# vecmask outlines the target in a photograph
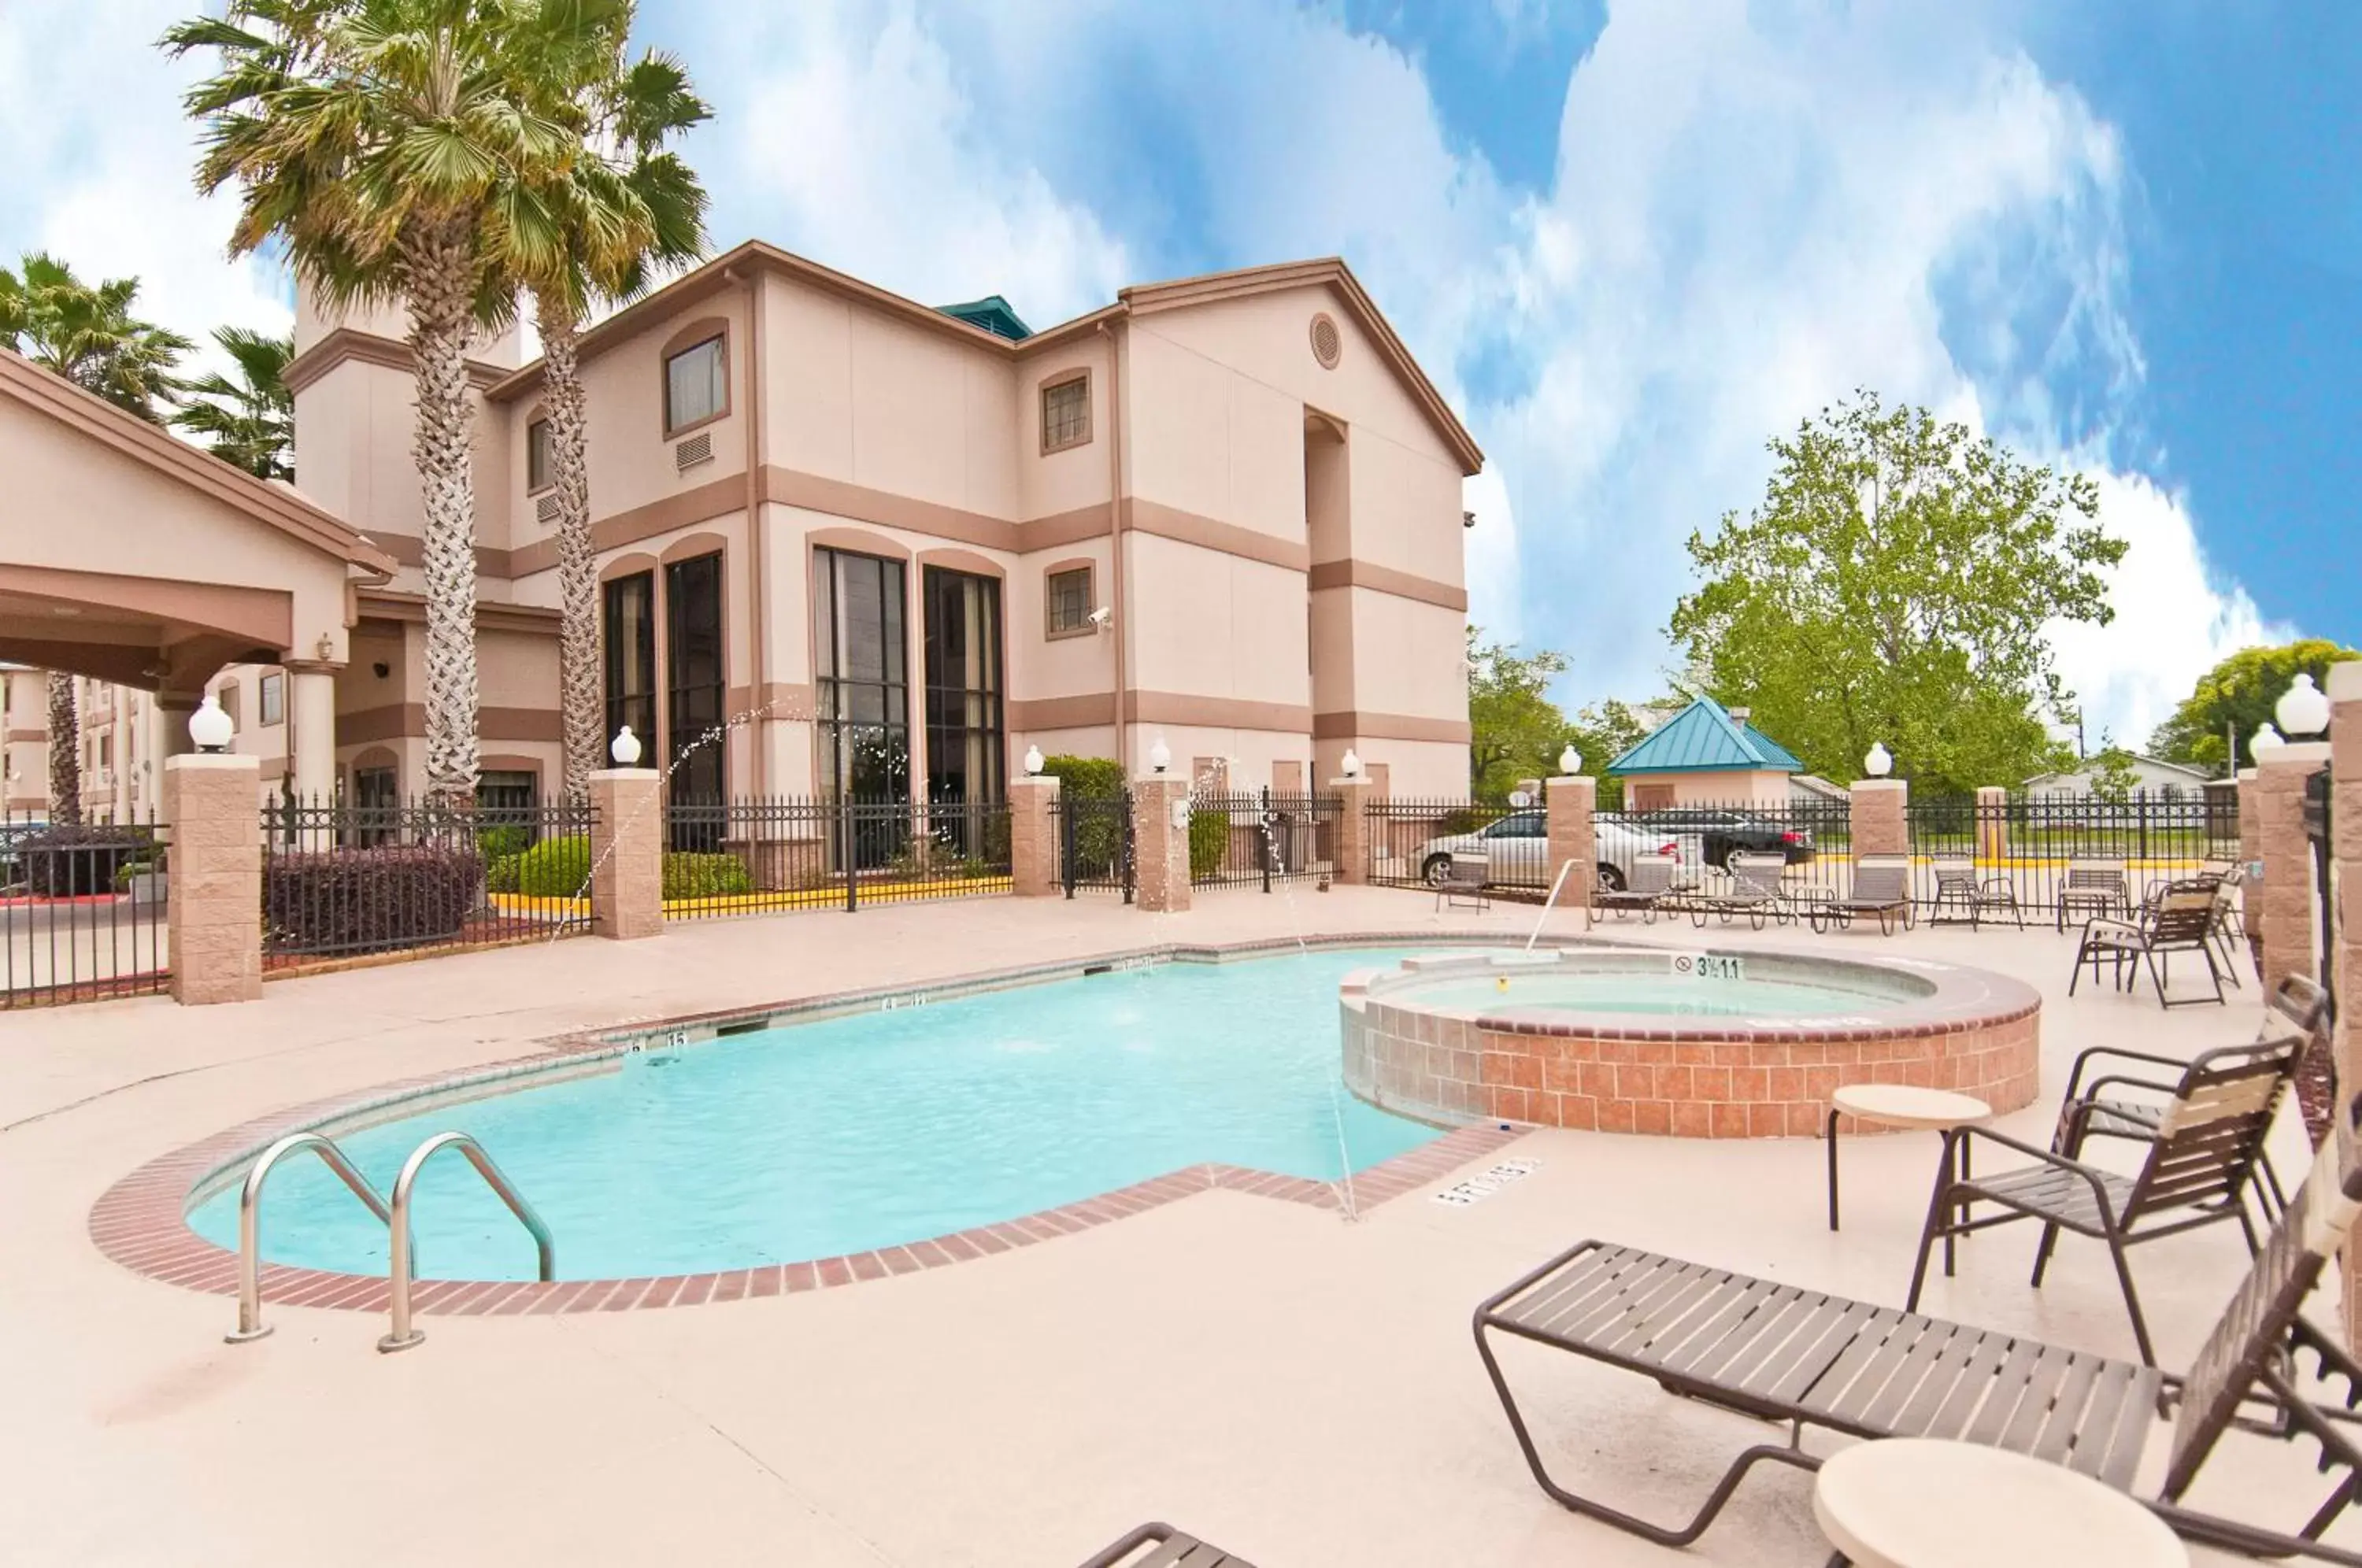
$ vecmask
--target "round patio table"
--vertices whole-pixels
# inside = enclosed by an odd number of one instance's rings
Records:
[[[1862,1121],[1900,1128],[1937,1130],[1944,1133],[1944,1169],[1951,1173],[1957,1148],[1960,1176],[1967,1176],[1967,1151],[1957,1135],[1959,1128],[1990,1121],[1993,1113],[1989,1103],[1974,1097],[1949,1091],[1905,1085],[1867,1083],[1840,1086],[1832,1092],[1825,1132],[1827,1152],[1828,1225],[1832,1231],[1839,1229],[1837,1124],[1840,1113]]]
[[[1814,1501],[1816,1518],[1827,1540],[1857,1568],[2190,1568],[2186,1547],[2158,1518],[2126,1494],[2066,1467],[1985,1445],[1929,1439],[1897,1439],[1864,1442],[1832,1456],[1817,1473]]]

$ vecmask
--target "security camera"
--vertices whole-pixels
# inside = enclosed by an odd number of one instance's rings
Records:
[[[1089,613],[1087,620],[1094,627],[1103,630],[1110,624],[1112,612],[1110,606],[1102,606]]]
[[[1476,525],[1476,514],[1472,511],[1462,511],[1462,525],[1464,529],[1473,529]]]

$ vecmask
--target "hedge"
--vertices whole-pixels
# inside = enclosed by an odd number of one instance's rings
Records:
[[[396,949],[455,938],[477,906],[485,864],[473,847],[403,845],[280,855],[267,858],[262,888],[263,917],[273,950],[283,953],[371,952]]]
[[[1201,880],[1215,875],[1223,866],[1232,829],[1228,811],[1198,809],[1192,812],[1189,821],[1189,857],[1192,880]]]
[[[151,830],[144,827],[101,824],[52,824],[17,837],[12,848],[30,892],[43,897],[72,897],[116,892],[117,873],[127,865],[153,859],[158,852]]]
[[[739,895],[754,891],[754,881],[744,863],[734,854],[673,852],[662,856],[662,897],[668,900]]]
[[[1044,758],[1043,774],[1061,779],[1061,801],[1117,799],[1126,791],[1123,766],[1116,760],[1064,754]],[[1112,811],[1095,811],[1077,816],[1075,822],[1075,870],[1077,878],[1103,878],[1114,872],[1121,853],[1122,827],[1120,817]]]
[[[586,834],[546,838],[516,856],[514,886],[506,889],[531,898],[571,898],[581,892],[591,870],[590,843]]]

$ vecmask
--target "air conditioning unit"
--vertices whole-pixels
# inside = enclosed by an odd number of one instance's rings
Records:
[[[709,431],[690,437],[679,443],[675,448],[677,472],[684,472],[694,467],[712,459],[712,436]]]
[[[552,524],[558,518],[560,508],[558,497],[553,492],[542,495],[536,502],[536,516],[539,523],[545,525]]]

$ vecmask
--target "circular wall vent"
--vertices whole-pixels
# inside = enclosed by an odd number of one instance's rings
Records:
[[[1315,314],[1310,323],[1309,335],[1312,350],[1317,360],[1323,368],[1334,370],[1340,361],[1342,346],[1341,334],[1335,321],[1325,313]]]

